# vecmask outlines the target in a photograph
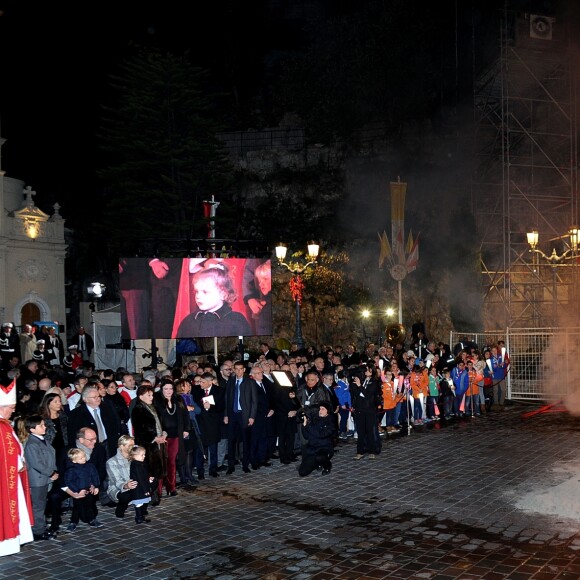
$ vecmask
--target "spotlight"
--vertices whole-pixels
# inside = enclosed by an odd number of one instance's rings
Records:
[[[96,298],[101,298],[103,295],[106,289],[106,287],[102,284],[98,282],[93,282],[87,289],[88,294],[95,297]]]

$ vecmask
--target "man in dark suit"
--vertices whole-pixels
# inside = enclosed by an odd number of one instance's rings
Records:
[[[261,349],[263,356],[264,354],[264,360],[272,360],[276,361],[276,359],[278,355],[278,353],[271,349],[268,343],[264,342],[263,342],[261,343],[260,344],[260,351]]]
[[[99,445],[105,449],[107,458],[113,457],[116,453],[118,439],[121,434],[121,427],[119,417],[113,408],[107,404],[102,404],[102,399],[96,386],[92,385],[86,385],[83,389],[81,395],[81,403],[76,406],[71,412],[68,419],[68,441],[73,443],[79,430],[84,427],[89,427],[97,433],[98,441]],[[101,488],[106,488],[101,481]]]
[[[360,354],[356,351],[356,347],[353,343],[349,343],[347,347],[346,353],[342,360],[344,367],[347,368],[351,366],[360,364],[361,360]]]
[[[234,375],[228,381],[226,386],[224,422],[228,427],[228,465],[227,474],[232,474],[235,470],[235,454],[237,445],[241,440],[243,445],[242,460],[242,468],[245,473],[250,473],[250,455],[251,433],[255,420],[258,408],[258,400],[257,385],[255,381],[245,376],[245,365],[243,361],[235,361],[234,366]]]
[[[269,433],[273,432],[273,428],[270,424],[274,411],[272,398],[273,384],[264,376],[263,369],[257,365],[251,369],[250,374],[251,378],[256,382],[257,388],[257,412],[251,435],[251,448],[250,459],[253,471],[263,467],[270,467],[272,464],[268,461],[271,449],[268,449],[269,437]]]
[[[93,350],[94,346],[94,341],[91,335],[87,334],[84,327],[80,326],[78,332],[78,333],[71,337],[70,344],[78,345],[78,351],[81,356],[83,360],[89,359]]]
[[[214,378],[212,373],[206,372],[201,375],[200,384],[194,386],[191,393],[194,401],[202,410],[197,419],[200,428],[204,449],[198,449],[196,453],[196,466],[198,477],[204,480],[204,460],[203,455],[205,454],[209,462],[209,476],[218,478],[218,444],[221,439],[224,411],[224,389],[218,384],[214,384]]]

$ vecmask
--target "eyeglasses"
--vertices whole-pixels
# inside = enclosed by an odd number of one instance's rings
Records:
[[[100,399],[103,397],[100,395],[94,395],[96,396],[85,397],[88,399]]]
[[[97,440],[97,438],[81,438],[84,440],[90,442],[96,442]]]

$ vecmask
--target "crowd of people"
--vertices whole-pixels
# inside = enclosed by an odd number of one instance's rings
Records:
[[[276,461],[285,466],[295,463],[301,478],[318,470],[323,475],[331,474],[333,453],[350,440],[357,442],[353,460],[375,459],[389,435],[435,421],[477,416],[504,409],[509,358],[502,342],[479,349],[474,343],[457,344],[452,351],[447,344],[428,341],[422,334],[405,349],[402,344],[367,345],[362,353],[355,346],[300,349],[294,344],[289,352],[274,352],[267,342],[260,345],[260,353],[248,360],[238,353],[224,358],[219,365],[193,359],[179,367],[131,372],[126,369],[98,369],[82,356],[71,374],[65,363],[58,365],[33,358],[14,365],[15,354],[2,360],[0,397],[2,482],[0,494],[4,524],[0,538],[0,555],[17,551],[23,542],[55,539],[63,528],[71,534],[81,523],[99,529],[98,511],[109,507],[117,518],[125,518],[130,505],[136,525],[150,523],[150,509],[179,494],[179,488],[193,490],[204,479],[268,469]],[[68,350],[73,358],[78,352],[78,344]]]

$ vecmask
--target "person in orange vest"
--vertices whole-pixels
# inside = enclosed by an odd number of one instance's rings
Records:
[[[466,415],[472,417],[477,416],[481,416],[481,412],[479,402],[479,384],[483,379],[483,375],[476,370],[474,366],[474,362],[472,359],[468,359],[467,364],[467,370],[469,378],[469,384],[465,395],[466,397],[466,406],[465,404]]]
[[[413,414],[414,418],[414,424],[419,425],[423,424],[424,410],[428,394],[428,388],[429,382],[426,368],[421,366],[421,365],[418,359],[413,366],[413,368],[410,374],[410,382],[414,404]]]

